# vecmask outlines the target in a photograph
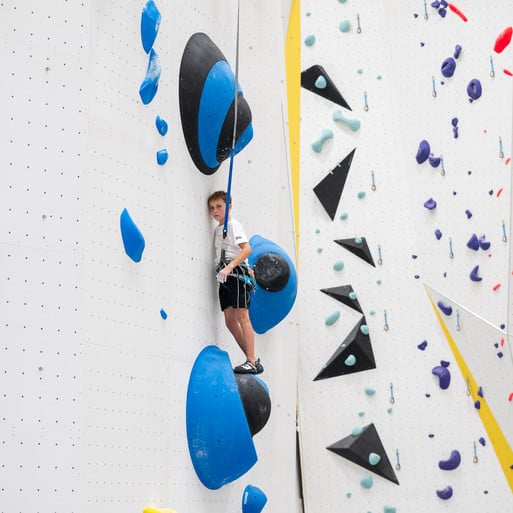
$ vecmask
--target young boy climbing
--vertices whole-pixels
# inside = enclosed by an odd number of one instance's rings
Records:
[[[256,358],[254,348],[254,334],[248,312],[252,287],[250,280],[252,274],[247,260],[251,252],[251,248],[241,223],[229,215],[232,206],[231,197],[228,209],[227,237],[223,238],[223,231],[227,205],[226,204],[227,195],[225,191],[216,191],[210,195],[207,201],[211,217],[218,223],[214,233],[214,243],[216,259],[216,277],[219,284],[219,299],[222,312],[223,311],[226,325],[246,357],[246,361],[240,365],[234,368],[234,372],[240,374],[260,374],[264,370],[260,360]]]

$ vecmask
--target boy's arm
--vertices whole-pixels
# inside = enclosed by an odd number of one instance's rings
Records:
[[[248,258],[252,251],[251,247],[249,242],[246,242],[238,244],[241,250],[237,256],[228,264],[224,268],[220,270],[217,276],[218,281],[225,282],[227,277],[233,270],[236,267],[243,262]]]

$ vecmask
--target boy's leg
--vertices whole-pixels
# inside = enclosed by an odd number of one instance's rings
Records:
[[[231,333],[248,360],[254,363],[256,359],[254,352],[254,334],[249,315],[248,309],[228,307],[224,309],[225,323]]]

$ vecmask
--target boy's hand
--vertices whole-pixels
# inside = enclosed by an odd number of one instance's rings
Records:
[[[231,269],[228,267],[230,266],[226,266],[217,273],[216,277],[218,282],[223,283],[225,283],[228,276],[231,272]]]

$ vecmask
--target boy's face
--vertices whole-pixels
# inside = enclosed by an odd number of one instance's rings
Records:
[[[220,225],[224,224],[225,213],[226,207],[226,203],[219,199],[218,200],[214,200],[209,203],[209,208],[210,214],[218,223]]]

